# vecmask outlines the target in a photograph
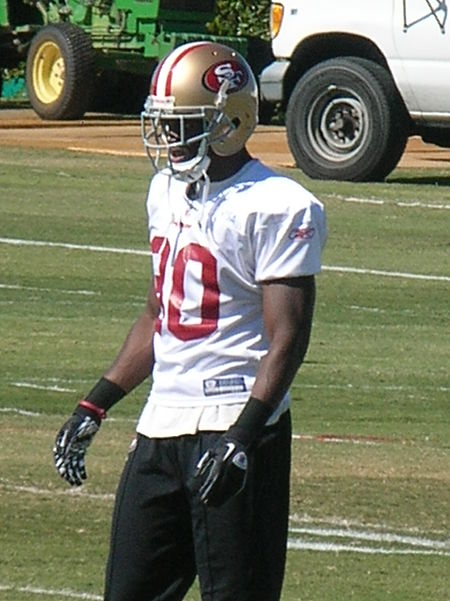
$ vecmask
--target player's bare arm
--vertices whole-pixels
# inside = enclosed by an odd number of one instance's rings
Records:
[[[259,368],[252,392],[252,396],[275,407],[281,402],[304,358],[309,344],[315,297],[315,280],[313,275],[302,277],[271,281],[263,284],[263,313],[264,323],[270,339],[270,347]]]
[[[117,357],[109,369],[84,399],[80,401],[73,414],[64,424],[57,435],[53,451],[54,455],[55,466],[59,473],[69,484],[80,486],[87,477],[85,466],[85,458],[86,452],[106,415],[106,411],[149,376],[152,370],[154,361],[153,348],[153,339],[154,325],[159,313],[159,304],[151,284],[145,310],[133,325]]]
[[[219,506],[241,491],[245,485],[247,473],[247,456],[255,439],[259,436],[267,420],[277,405],[281,402],[305,356],[309,343],[315,296],[315,283],[314,276],[269,281],[263,284],[263,312],[264,324],[270,339],[269,351],[261,363],[252,391],[251,396],[238,419],[221,438],[215,448],[208,450],[201,458],[197,468],[196,476],[201,482],[199,493],[205,503],[212,506]]]

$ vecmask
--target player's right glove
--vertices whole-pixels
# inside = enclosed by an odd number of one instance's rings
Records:
[[[57,435],[53,450],[55,466],[60,476],[72,485],[80,486],[87,477],[85,465],[85,458],[86,452],[100,426],[101,422],[106,416],[106,411],[121,399],[127,393],[120,386],[102,376],[84,400],[80,401],[73,414],[62,427]]]
[[[80,486],[87,477],[85,465],[85,454],[95,435],[98,431],[101,423],[99,418],[96,419],[80,406],[58,432],[53,450],[55,467],[62,478],[72,485]]]

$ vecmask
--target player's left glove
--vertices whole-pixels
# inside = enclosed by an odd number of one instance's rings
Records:
[[[200,458],[194,476],[199,482],[199,495],[201,500],[209,506],[218,507],[242,491],[246,484],[248,469],[248,457],[253,443],[261,433],[273,409],[270,405],[251,396],[237,421],[218,439],[217,443]]]
[[[195,474],[195,478],[202,478],[202,483],[199,489],[199,494],[202,501],[211,506],[219,506],[229,499],[236,495],[244,488],[247,478],[248,462],[247,451],[244,445],[226,434],[219,438],[216,446],[206,452],[199,461]]]

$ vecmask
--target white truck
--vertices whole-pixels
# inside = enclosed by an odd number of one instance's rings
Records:
[[[450,147],[450,34],[447,30],[448,5],[445,0],[283,0],[271,4],[271,26],[272,48],[275,59],[260,75],[260,94],[263,103],[280,104],[286,111],[286,126],[289,145],[298,167],[312,178],[357,181],[381,181],[394,169],[401,157],[409,135],[420,135],[424,140],[441,146]]]

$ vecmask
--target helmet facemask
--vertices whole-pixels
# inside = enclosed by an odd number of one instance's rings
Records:
[[[223,111],[227,98],[226,90],[229,82],[224,82],[216,97],[214,105],[196,106],[174,106],[174,97],[161,98],[153,95],[148,96],[141,114],[141,122],[142,136],[147,153],[156,171],[168,168],[173,176],[177,179],[188,182],[195,182],[207,171],[210,161],[208,154],[211,144],[226,138],[236,127]],[[183,154],[187,157],[184,161]]]

